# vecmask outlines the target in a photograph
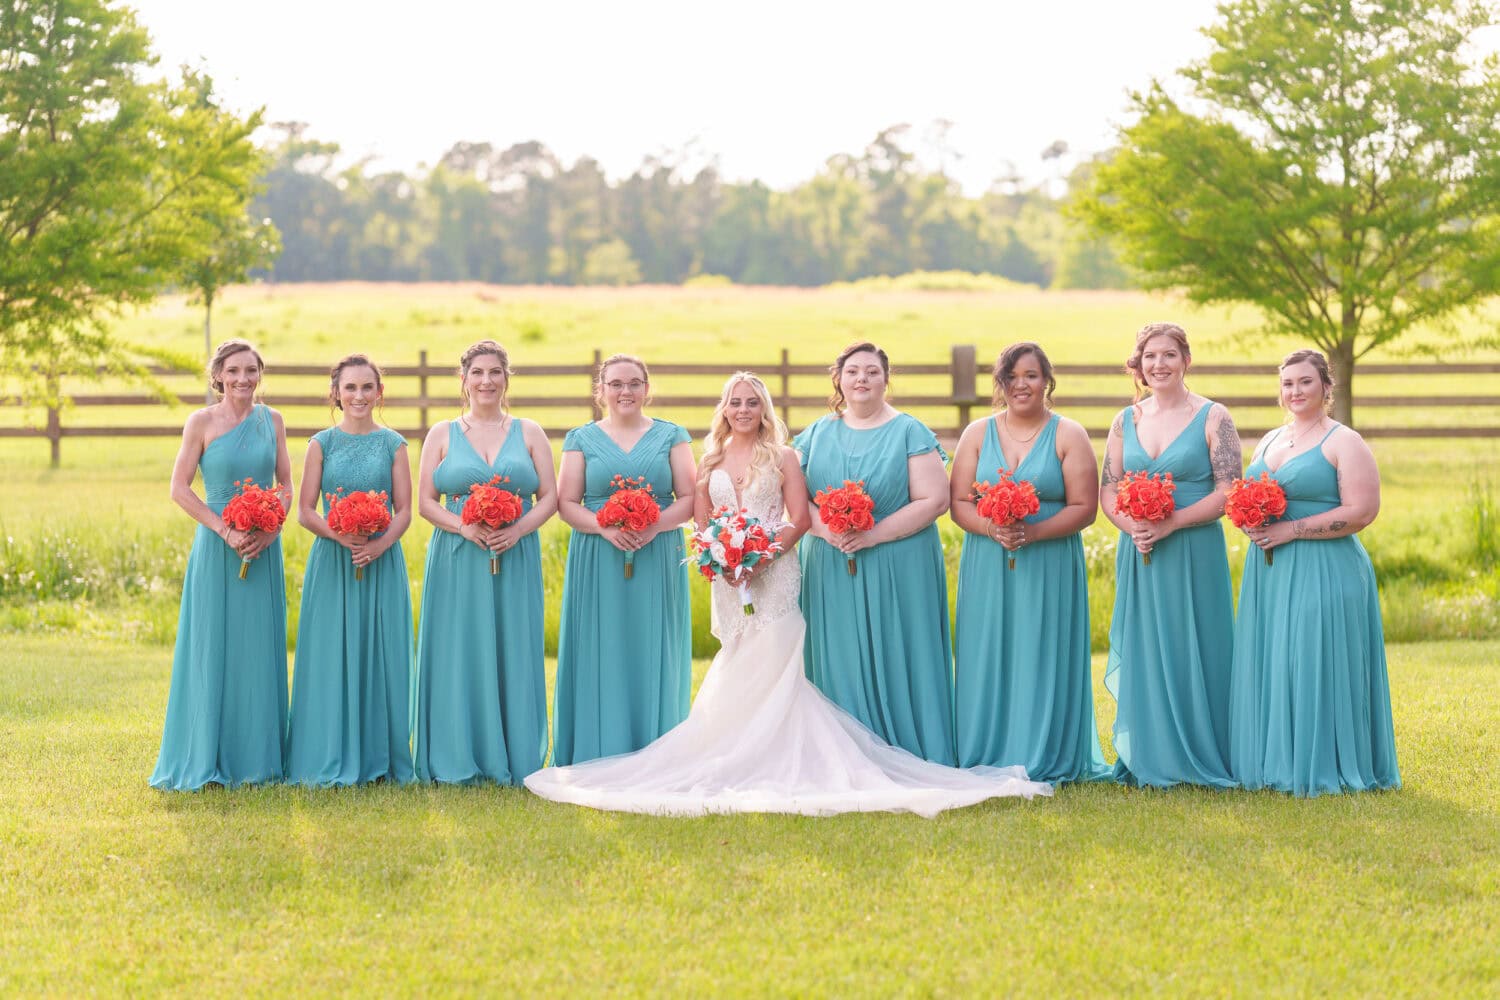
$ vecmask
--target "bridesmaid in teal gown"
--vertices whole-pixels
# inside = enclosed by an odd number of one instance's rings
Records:
[[[935,519],[948,509],[949,495],[943,453],[932,430],[885,401],[890,369],[886,353],[871,343],[857,343],[844,350],[831,368],[834,413],[810,425],[793,441],[805,469],[809,493],[860,479],[875,504],[875,528],[834,535],[817,515],[801,546],[802,581],[801,604],[807,624],[804,660],[808,677],[833,701],[886,741],[925,759],[952,766],[956,763],[952,668],[945,567]]]
[[[255,401],[264,366],[259,354],[245,341],[231,340],[219,346],[210,365],[210,383],[220,400],[188,418],[172,473],[172,499],[198,522],[185,572],[168,702],[159,757],[149,783],[160,790],[195,790],[209,784],[226,786],[282,780],[287,693],[285,582],[279,533],[241,532],[227,526],[219,515],[238,490],[235,482],[249,478],[266,489],[274,482],[284,508],[290,506],[290,464],[281,414]],[[205,497],[200,499],[192,488],[195,471],[201,466]],[[250,562],[245,580],[238,577],[243,561]]]
[[[420,780],[453,783],[493,782],[519,786],[527,775],[543,766],[547,739],[544,663],[544,609],[538,529],[557,510],[551,448],[539,424],[510,415],[505,405],[510,375],[507,353],[498,343],[486,340],[471,346],[462,356],[459,369],[466,410],[458,419],[436,423],[425,438],[420,463],[419,512],[434,525],[424,576],[413,687],[413,743],[416,774]],[[500,486],[522,497],[524,514],[519,520],[493,530],[481,524],[462,524],[461,512],[472,486],[489,483],[496,474],[510,480]],[[491,573],[491,554],[497,557],[498,572]]]
[[[1113,742],[1117,753],[1115,776],[1126,783],[1159,786],[1189,783],[1228,788],[1234,784],[1229,772],[1229,699],[1234,610],[1221,517],[1226,489],[1240,473],[1242,458],[1239,437],[1226,408],[1188,391],[1184,380],[1192,359],[1184,330],[1175,324],[1155,323],[1141,329],[1127,366],[1138,385],[1151,393],[1115,417],[1106,446],[1100,496],[1103,513],[1121,530],[1116,557],[1116,590],[1105,684],[1118,703]],[[1174,513],[1160,522],[1138,521],[1113,511],[1117,488],[1124,473],[1172,474],[1176,485]]]
[[[299,522],[316,536],[309,555],[303,585],[287,742],[287,779],[296,784],[343,786],[379,780],[403,783],[414,779],[410,742],[409,688],[412,639],[412,614],[407,570],[400,539],[411,521],[411,478],[405,439],[396,431],[375,425],[374,411],[384,391],[379,370],[365,355],[346,357],[332,368],[330,397],[343,416],[339,424],[314,435],[308,446],[298,510]],[[391,521],[385,532],[367,538],[332,531],[326,519],[328,494],[345,495],[360,491],[387,494]]]
[[[955,638],[958,762],[961,767],[1023,765],[1032,780],[1059,782],[1105,780],[1112,774],[1102,755],[1094,714],[1086,567],[1081,532],[1097,516],[1098,490],[1094,452],[1083,426],[1050,410],[1057,379],[1041,346],[1024,341],[1006,348],[994,366],[995,401],[1004,408],[969,425],[961,436],[952,465],[950,500],[953,520],[965,531],[959,569]],[[996,526],[977,512],[973,485],[977,480],[994,483],[1002,471],[1034,485],[1039,499],[1039,512],[1014,525]]]
[[[1373,567],[1357,535],[1379,512],[1379,478],[1373,454],[1357,433],[1325,416],[1333,384],[1324,356],[1305,349],[1287,356],[1280,368],[1281,401],[1292,419],[1289,426],[1271,432],[1261,441],[1246,477],[1268,473],[1281,484],[1288,501],[1285,515],[1268,525],[1245,529],[1252,543],[1274,557],[1270,564],[1253,547],[1246,556],[1235,636],[1230,722],[1230,760],[1233,776],[1247,788],[1272,788],[1302,796],[1401,786],[1394,741],[1381,614]]]
[[[682,525],[691,517],[696,483],[689,434],[680,425],[647,417],[642,411],[649,391],[649,371],[639,358],[616,354],[602,363],[594,391],[607,412],[603,419],[571,430],[564,441],[558,488],[560,514],[571,528],[560,623],[552,763],[561,766],[638,750],[681,722],[688,713],[691,676],[691,622]],[[615,475],[646,478],[661,509],[659,522],[643,531],[599,527],[595,514],[613,492],[610,483]],[[624,576],[627,553],[634,553],[631,579]]]

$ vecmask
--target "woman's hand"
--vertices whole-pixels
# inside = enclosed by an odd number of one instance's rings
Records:
[[[514,547],[522,537],[522,533],[518,529],[518,521],[498,528],[490,529],[486,532],[485,541],[491,552],[498,554]]]
[[[623,552],[632,552],[638,550],[641,546],[638,540],[638,534],[623,528],[613,527],[601,527],[598,533],[612,545]]]
[[[487,526],[477,523],[461,524],[458,533],[465,539],[480,548],[490,551],[486,542]]]
[[[1147,555],[1154,546],[1176,531],[1174,519],[1170,516],[1160,521],[1131,520],[1129,533],[1138,551]]]
[[[871,531],[851,531],[837,535],[830,535],[829,542],[848,556],[860,551],[880,543],[870,538]]]
[[[1245,532],[1253,544],[1265,551],[1269,551],[1292,540],[1294,536],[1293,521],[1277,521],[1257,528],[1246,528]]]
[[[1012,553],[1027,544],[1026,525],[1024,521],[1017,521],[1006,525],[991,525],[989,532],[990,538]]]
[[[335,533],[333,539],[340,545],[353,552],[357,546],[363,546],[368,540],[369,536],[339,533]]]
[[[370,538],[366,536],[340,536],[356,539],[358,543],[347,546],[350,550],[353,564],[358,567],[367,566],[386,552],[390,546],[383,535],[379,538]]]

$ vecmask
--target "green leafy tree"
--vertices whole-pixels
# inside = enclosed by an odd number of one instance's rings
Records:
[[[249,137],[260,121],[257,114],[242,120],[214,103],[206,80],[190,73],[177,82],[152,80],[148,37],[129,10],[94,0],[0,0],[0,347],[0,369],[30,402],[58,404],[62,375],[92,375],[97,365],[155,386],[142,360],[151,354],[111,336],[107,321],[127,306],[148,302],[163,286],[182,277],[185,262],[202,260],[218,235],[204,208],[247,199],[261,160]]]
[[[1494,16],[1484,3],[1461,0],[1238,0],[1220,5],[1218,21],[1205,32],[1216,47],[1207,58],[1180,71],[1192,95],[1179,104],[1160,83],[1133,98],[1138,119],[1122,130],[1120,151],[1097,169],[1092,190],[1078,205],[1080,216],[1116,241],[1148,286],[1182,288],[1195,302],[1254,302],[1267,317],[1267,332],[1295,334],[1327,351],[1340,383],[1334,416],[1350,421],[1356,360],[1423,323],[1454,333],[1454,318],[1500,287],[1500,77],[1494,57],[1480,62],[1471,56],[1470,38]]]

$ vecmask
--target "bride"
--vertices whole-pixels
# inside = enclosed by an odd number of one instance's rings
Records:
[[[712,509],[729,504],[778,529],[781,556],[757,564],[748,573],[755,614],[745,615],[734,587],[716,579],[712,584],[712,630],[722,643],[685,721],[646,747],[633,753],[537,771],[524,780],[530,791],[548,799],[609,810],[671,815],[741,812],[769,812],[820,815],[859,811],[908,811],[927,816],[994,797],[1051,795],[1049,784],[1028,781],[1022,767],[961,770],[931,763],[886,743],[831,702],[803,676],[804,623],[798,604],[800,572],[793,546],[810,525],[808,493],[796,452],[786,445],[787,436],[763,381],[742,371],[731,376],[714,413],[699,474],[694,517],[701,528]]]

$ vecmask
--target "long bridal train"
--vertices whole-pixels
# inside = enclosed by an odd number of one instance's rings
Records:
[[[861,811],[907,811],[927,816],[997,797],[1051,795],[1051,785],[1027,780],[1024,767],[964,771],[929,762],[884,742],[825,697],[804,677],[802,656],[805,624],[796,603],[801,570],[791,554],[773,562],[750,586],[758,614],[744,616],[732,587],[713,582],[715,630],[723,643],[684,722],[638,752],[535,772],[524,780],[530,791],[552,800],[608,810],[670,815],[742,812],[769,812],[821,815]],[[743,505],[767,524],[780,519],[781,493],[777,482],[754,483]],[[709,483],[714,504],[737,502],[729,476],[716,469]]]

